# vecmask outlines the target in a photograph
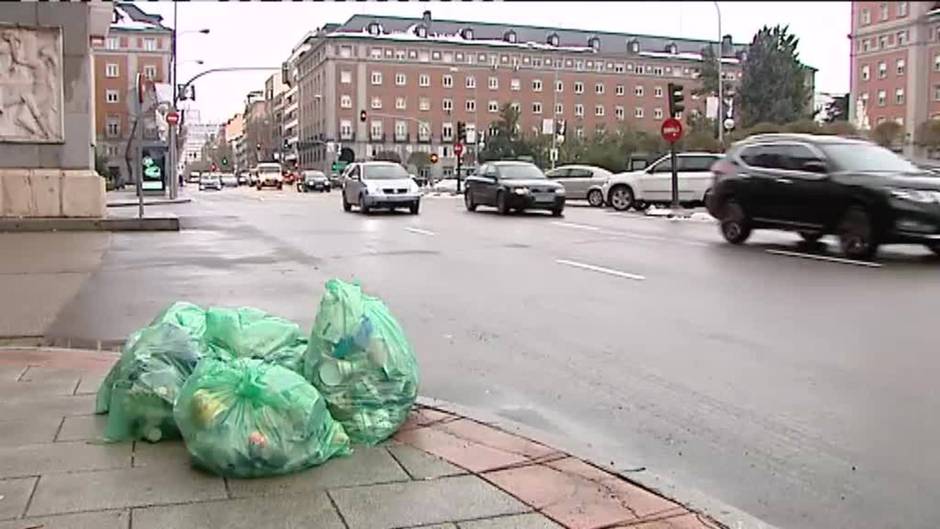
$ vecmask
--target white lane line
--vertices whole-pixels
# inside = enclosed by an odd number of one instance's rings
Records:
[[[883,266],[878,263],[854,260],[827,256],[780,250],[768,249],[765,252],[772,254],[796,257],[801,258],[832,262],[846,264],[876,268],[880,268]]]
[[[579,262],[562,259],[555,259],[556,263],[574,267],[607,274],[619,277],[641,281],[646,279],[644,276],[620,271],[607,268]]]
[[[430,236],[434,236],[435,234],[434,232],[427,230],[425,230],[420,228],[408,227],[403,228],[407,231],[414,233]]]
[[[559,226],[576,229],[591,231],[597,231],[601,230],[601,228],[593,226],[582,224],[573,223],[560,221],[553,221],[552,224]]]

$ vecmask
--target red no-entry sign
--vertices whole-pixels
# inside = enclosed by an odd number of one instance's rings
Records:
[[[661,134],[664,140],[670,143],[676,143],[682,136],[683,130],[681,122],[674,118],[668,118],[663,121],[661,128]]]
[[[176,125],[179,121],[179,114],[175,111],[171,111],[167,113],[166,118],[166,122],[170,125]]]
[[[454,152],[455,156],[459,157],[462,155],[464,147],[462,143],[455,143],[453,147]]]

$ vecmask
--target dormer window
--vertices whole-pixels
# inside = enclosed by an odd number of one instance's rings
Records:
[[[559,36],[555,33],[553,33],[547,36],[547,43],[552,46],[556,47],[559,46]]]
[[[630,39],[627,44],[627,48],[630,53],[637,53],[641,50],[640,49],[639,43],[637,39]]]
[[[504,40],[507,42],[512,43],[516,43],[517,41],[517,36],[515,32],[511,30],[507,31],[504,35]]]
[[[600,48],[600,41],[598,37],[594,36],[588,40],[588,44],[593,50],[598,51]]]
[[[666,51],[671,54],[677,54],[678,52],[677,45],[674,43],[669,43],[666,47]]]
[[[464,28],[461,32],[461,37],[466,40],[473,40],[473,29],[471,28]]]
[[[367,27],[367,30],[370,35],[379,35],[381,32],[381,27],[378,23],[374,22],[370,22]]]
[[[427,27],[422,24],[419,24],[415,29],[415,33],[418,37],[422,38],[426,38],[427,36]]]

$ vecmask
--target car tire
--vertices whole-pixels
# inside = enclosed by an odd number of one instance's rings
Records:
[[[342,202],[343,210],[346,212],[350,212],[352,208],[352,204],[351,204],[346,200],[345,193],[343,193],[342,196]]]
[[[366,215],[367,215],[371,214],[371,210],[370,208],[365,202],[362,195],[359,196],[359,201],[358,205],[359,205],[360,212]]]
[[[839,223],[837,230],[840,248],[845,256],[851,259],[864,260],[871,259],[877,253],[878,243],[870,216],[866,210],[860,206],[852,206],[845,213]]]
[[[644,211],[648,209],[649,208],[651,204],[645,201],[634,201],[633,208],[637,211]]]
[[[599,207],[603,206],[604,200],[602,191],[597,189],[589,191],[587,196],[587,200],[590,206],[595,207]]]
[[[562,217],[564,209],[565,208],[561,207],[559,208],[555,208],[551,210],[551,212],[552,216],[557,217]]]
[[[927,248],[936,255],[940,257],[940,243],[933,243],[927,245]]]
[[[498,212],[502,215],[507,215],[510,213],[510,209],[506,195],[506,191],[499,191],[497,195],[496,205]]]
[[[467,211],[473,212],[477,209],[477,204],[475,203],[469,190],[465,190],[464,195],[464,201]]]
[[[622,184],[617,184],[610,190],[608,203],[617,211],[627,211],[634,204],[634,195],[632,190],[629,186]]]
[[[803,241],[810,243],[815,243],[819,241],[822,237],[824,233],[818,232],[799,231],[799,234]]]
[[[416,215],[419,213],[420,207],[420,201],[415,201],[414,203],[410,205],[409,210],[412,215]]]
[[[749,236],[751,232],[751,225],[746,213],[742,207],[735,200],[730,200],[724,204],[720,221],[720,226],[721,232],[726,241],[732,244],[742,244]]]
[[[283,186],[283,184],[279,183],[277,185],[277,189],[280,190],[282,190]]]

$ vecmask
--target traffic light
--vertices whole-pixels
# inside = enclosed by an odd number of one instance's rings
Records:
[[[221,164],[224,166],[226,166],[228,165],[228,161],[227,157],[223,157],[221,160]]]
[[[367,119],[367,114],[366,110],[361,110],[360,115],[360,121],[364,123]]]
[[[466,143],[466,122],[457,121],[457,136],[458,142],[462,143]]]
[[[683,91],[683,86],[679,84],[670,83],[668,84],[669,100],[669,114],[671,117],[676,118],[684,111],[684,106],[681,102],[684,100]]]
[[[430,162],[431,164],[435,164],[439,161],[439,157],[437,153],[431,153],[429,157]]]
[[[214,163],[212,163],[210,167],[210,171],[212,172],[216,172],[218,169],[217,165]]]

